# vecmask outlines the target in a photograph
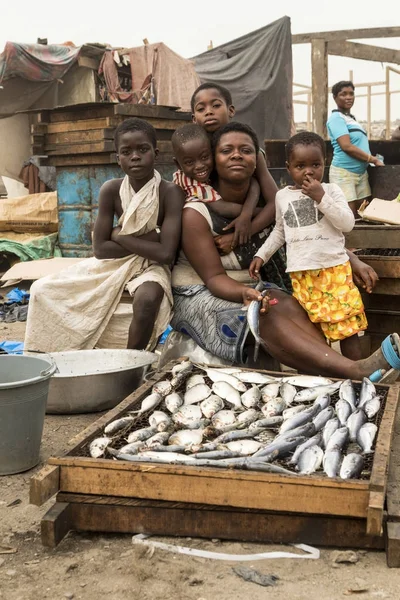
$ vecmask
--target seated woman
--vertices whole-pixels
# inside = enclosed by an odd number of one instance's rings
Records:
[[[260,333],[270,354],[281,363],[306,373],[360,379],[378,369],[391,368],[380,350],[366,360],[354,361],[343,357],[327,345],[322,334],[309,320],[306,313],[291,296],[274,285],[268,284],[271,300],[278,300],[278,304],[272,305],[253,288],[247,269],[253,257],[244,252],[239,262],[240,248],[225,256],[221,256],[214,241],[218,234],[213,220],[214,216],[202,202],[187,202],[183,211],[182,252],[174,269],[172,279],[174,298],[174,316],[171,324],[174,329],[190,336],[199,346],[219,357],[237,363],[247,362],[248,329],[245,306],[255,299],[263,302],[260,317]],[[214,134],[215,164],[218,175],[217,189],[226,200],[241,205],[245,199],[255,167],[258,145],[255,133],[247,126],[233,121]],[[349,253],[356,281],[363,280],[368,291],[372,289],[376,275],[355,257]]]

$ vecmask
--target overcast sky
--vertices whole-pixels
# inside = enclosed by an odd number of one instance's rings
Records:
[[[0,23],[0,51],[7,41],[33,43],[40,37],[47,37],[50,43],[62,43],[70,40],[77,45],[90,42],[108,43],[114,46],[134,47],[142,44],[143,38],[147,38],[150,43],[163,42],[180,55],[189,58],[206,50],[211,39],[214,47],[257,29],[285,15],[291,18],[292,33],[299,33],[358,28],[400,26],[400,0],[337,0],[329,3],[325,0],[304,2],[293,0],[278,2],[254,0],[217,0],[202,3],[198,0],[192,3],[181,0],[151,0],[123,2],[73,0],[63,3],[52,0],[15,0],[7,3],[3,0],[0,4],[3,8]],[[329,57],[329,84],[348,78],[349,70],[353,69],[355,82],[384,81],[384,65],[339,57]],[[294,81],[308,86],[311,82],[310,45],[298,45],[293,47]],[[384,119],[384,97],[377,96],[373,99],[372,118]],[[389,38],[381,40],[365,40],[365,42],[400,49],[400,38]],[[361,97],[356,103],[354,111],[359,118],[366,117],[366,101]],[[392,96],[392,118],[400,118],[400,94]],[[296,109],[296,120],[305,120],[305,109],[298,105]],[[400,75],[392,75],[392,89],[400,89]]]

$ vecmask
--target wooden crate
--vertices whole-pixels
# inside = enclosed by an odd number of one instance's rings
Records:
[[[352,231],[345,234],[346,248],[399,248],[400,232],[400,226],[394,225],[368,225],[356,223],[356,224]]]
[[[388,391],[376,445],[370,480],[344,480],[315,476],[280,475],[229,469],[217,469],[192,466],[160,465],[90,458],[82,455],[88,443],[102,434],[105,425],[138,405],[148,394],[155,382],[163,379],[173,364],[169,364],[116,407],[100,418],[72,440],[73,448],[64,456],[50,458],[46,467],[32,478],[30,502],[39,506],[57,492],[56,503],[42,520],[42,540],[45,545],[55,546],[70,529],[227,538],[254,541],[292,542],[299,541],[323,545],[381,548],[384,544],[382,528],[386,518],[385,507],[389,453],[400,390],[399,386],[379,386]],[[272,375],[278,373],[262,371]]]

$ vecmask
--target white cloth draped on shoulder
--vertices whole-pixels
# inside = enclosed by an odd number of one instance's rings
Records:
[[[25,350],[34,350],[46,352],[87,349],[94,348],[107,327],[120,301],[124,288],[133,296],[137,288],[145,282],[156,282],[164,289],[164,295],[148,347],[152,348],[169,323],[172,313],[171,273],[168,267],[136,255],[131,255],[123,258],[99,260],[93,257],[73,265],[57,274],[51,275],[39,280],[32,285],[25,341]],[[159,173],[155,170],[154,177],[136,194],[130,185],[128,175],[124,178],[120,190],[123,213],[119,221],[122,234],[139,236],[156,229],[159,207],[159,188],[161,180]]]

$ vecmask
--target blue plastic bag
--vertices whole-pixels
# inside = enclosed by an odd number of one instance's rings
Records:
[[[13,341],[2,341],[4,342],[0,342],[0,349],[4,350],[6,353],[11,354],[23,354],[24,347],[24,343],[23,342]]]
[[[19,289],[20,288],[14,288],[7,294],[5,298],[8,303],[19,303],[28,301],[30,297],[30,293],[28,291]]]

